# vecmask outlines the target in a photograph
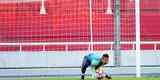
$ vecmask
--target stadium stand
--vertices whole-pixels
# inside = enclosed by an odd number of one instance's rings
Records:
[[[12,43],[21,42],[19,43],[28,42],[90,42],[89,16],[89,2],[85,0],[49,0],[45,2],[45,6],[47,10],[47,14],[43,15],[39,14],[40,6],[41,6],[40,2],[31,0],[33,1],[29,2],[16,3],[10,2],[6,3],[0,2],[0,43]],[[92,13],[93,21],[93,41],[98,42],[106,42],[114,40],[114,14],[106,14],[106,10],[107,4],[106,0],[93,0],[93,10],[92,8],[93,14]],[[141,0],[141,41],[160,41],[160,29],[157,29],[160,25],[159,21],[160,17],[160,0]],[[134,10],[134,3],[130,0],[121,0],[121,7],[121,37],[122,41],[135,41],[135,21],[133,12]],[[65,50],[65,45],[46,45],[46,50],[48,51]],[[40,51],[44,48],[41,46],[23,46],[21,50],[28,51]],[[0,51],[15,51],[19,50],[19,46],[13,46],[7,45],[9,46],[0,46]],[[70,50],[84,50],[88,49],[88,45],[72,45],[67,48]],[[110,49],[110,45],[94,45],[94,50],[101,50]],[[153,43],[148,45],[142,45],[142,49],[148,50],[153,49]],[[122,45],[122,49],[126,50],[128,49],[132,49],[132,47],[129,43],[125,45]],[[114,12],[113,6],[114,7],[112,0],[112,8]],[[75,48],[75,46],[78,47],[79,48]]]

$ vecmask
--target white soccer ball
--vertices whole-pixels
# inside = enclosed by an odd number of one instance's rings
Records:
[[[103,79],[103,74],[101,73],[96,73],[96,79],[99,80]]]
[[[96,79],[98,80],[102,80],[105,76],[105,74],[102,68],[100,68],[96,70]]]

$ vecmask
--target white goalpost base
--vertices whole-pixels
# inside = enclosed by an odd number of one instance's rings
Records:
[[[46,14],[45,4],[45,0],[41,0],[41,5],[40,14]]]

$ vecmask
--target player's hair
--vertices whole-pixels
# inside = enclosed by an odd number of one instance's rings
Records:
[[[103,57],[109,58],[109,55],[107,54],[103,54],[102,58]]]

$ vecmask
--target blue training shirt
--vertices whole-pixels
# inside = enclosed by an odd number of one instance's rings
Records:
[[[91,53],[86,56],[91,63],[91,66],[95,66],[98,65],[101,59],[101,54],[95,53]]]

